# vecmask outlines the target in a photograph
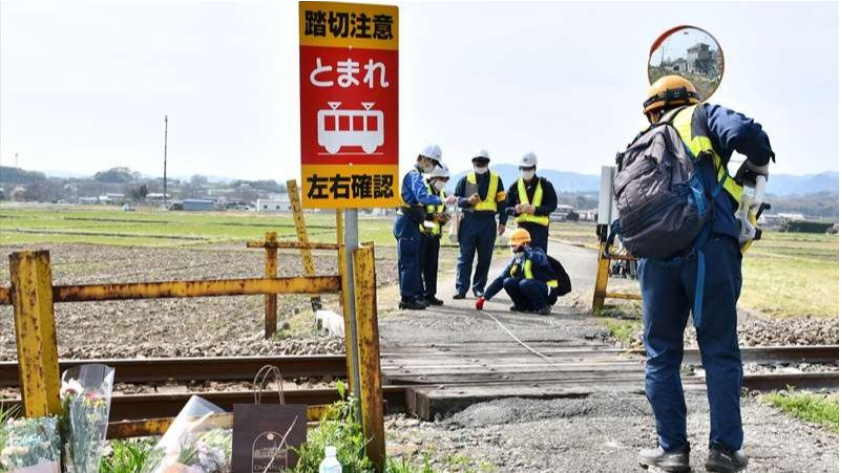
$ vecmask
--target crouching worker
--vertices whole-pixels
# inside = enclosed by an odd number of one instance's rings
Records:
[[[540,248],[531,246],[531,237],[527,230],[519,228],[513,231],[509,239],[509,246],[514,254],[513,259],[500,276],[491,283],[480,298],[476,302],[476,310],[483,310],[485,300],[491,300],[501,289],[505,289],[514,304],[509,310],[520,312],[532,312],[548,316],[551,312],[551,306],[555,304],[558,298],[558,279],[556,271],[545,252]]]

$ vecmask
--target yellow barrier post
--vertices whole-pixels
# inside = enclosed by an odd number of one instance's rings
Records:
[[[297,234],[298,241],[303,244],[309,243],[306,226],[296,180],[289,180],[286,183]],[[301,253],[304,270],[306,276],[315,276],[315,268],[312,255],[312,251],[308,248],[302,248]],[[311,294],[311,304],[314,312],[322,307],[319,294]]]
[[[597,272],[594,290],[592,306],[592,314],[595,315],[603,309],[605,301],[610,268],[610,259],[604,257],[606,243],[601,241],[598,252],[598,259]]]
[[[265,247],[265,276],[268,278],[276,278],[278,269],[277,248],[277,232],[266,232],[265,237],[266,246]],[[265,312],[265,338],[268,339],[274,336],[277,330],[277,294],[269,294],[264,296]]]
[[[10,254],[11,296],[14,314],[21,392],[26,417],[36,417],[60,413],[59,389],[60,385],[50,262],[49,251],[27,251]]]
[[[380,359],[376,293],[375,253],[373,246],[364,246],[354,250],[354,274],[355,280],[357,320],[357,339],[359,354],[359,364],[360,400],[363,431],[367,440],[366,449],[367,455],[374,463],[378,471],[384,471],[386,457],[385,450],[384,413]]]

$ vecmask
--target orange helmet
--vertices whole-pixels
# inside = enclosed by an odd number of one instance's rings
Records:
[[[522,228],[518,228],[513,231],[509,237],[509,246],[519,246],[525,243],[531,243],[531,236],[528,231]]]
[[[648,89],[647,98],[643,104],[644,110],[644,114],[672,105],[683,105],[698,104],[700,101],[700,97],[694,86],[689,80],[677,75],[669,75],[660,78],[651,85]]]

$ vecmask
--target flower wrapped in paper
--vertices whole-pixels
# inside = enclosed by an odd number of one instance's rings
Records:
[[[69,473],[98,473],[105,445],[114,377],[114,369],[102,364],[89,364],[67,370],[62,377],[61,399],[62,403],[61,432],[64,442],[64,460],[65,471]]]
[[[0,471],[14,473],[60,473],[61,442],[58,430],[58,423],[56,417],[41,417],[38,418],[8,419],[0,425]]]
[[[230,473],[231,467],[232,430],[231,432],[232,416],[221,408],[197,396],[192,396],[150,454],[142,469],[142,473]]]

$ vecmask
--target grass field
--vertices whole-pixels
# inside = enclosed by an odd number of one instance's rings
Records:
[[[839,317],[839,235],[765,232],[761,241],[755,243],[743,260],[743,285],[740,305],[773,316],[794,316]]]
[[[112,245],[167,246],[197,245],[213,243],[240,242],[251,239],[262,239],[266,231],[276,231],[280,239],[294,239],[296,234],[293,220],[290,215],[267,215],[232,213],[199,213],[148,211],[125,212],[118,210],[97,208],[87,209],[74,208],[21,209],[0,206],[0,244],[87,243]],[[390,218],[360,217],[360,241],[374,241],[379,245],[395,245],[391,231],[392,222]],[[336,222],[334,212],[306,214],[308,234],[312,241],[336,241]]]
[[[743,284],[740,306],[750,310],[777,317],[798,316],[839,317],[839,236],[826,234],[786,233],[766,231],[761,241],[755,243],[743,260]],[[593,224],[578,223],[553,224],[551,232],[553,238],[596,249],[597,245]]]
[[[124,212],[118,209],[66,207],[22,208],[0,205],[0,245],[28,245],[64,243],[86,243],[129,246],[195,246],[224,243],[239,243],[251,239],[261,239],[266,231],[276,231],[281,239],[295,239],[295,228],[291,215],[264,215],[252,213],[203,213],[148,211]],[[756,243],[744,260],[741,306],[773,316],[798,316],[837,317],[839,297],[839,235],[766,232],[762,241]],[[592,223],[552,223],[551,238],[591,248],[597,248],[594,227]],[[374,241],[379,247],[395,247],[395,241],[392,235],[392,218],[360,216],[360,241]],[[309,235],[312,241],[335,241],[335,214],[331,212],[305,214]],[[446,257],[441,260],[443,269],[452,268],[453,257]],[[504,257],[506,251],[500,250],[494,257]]]

